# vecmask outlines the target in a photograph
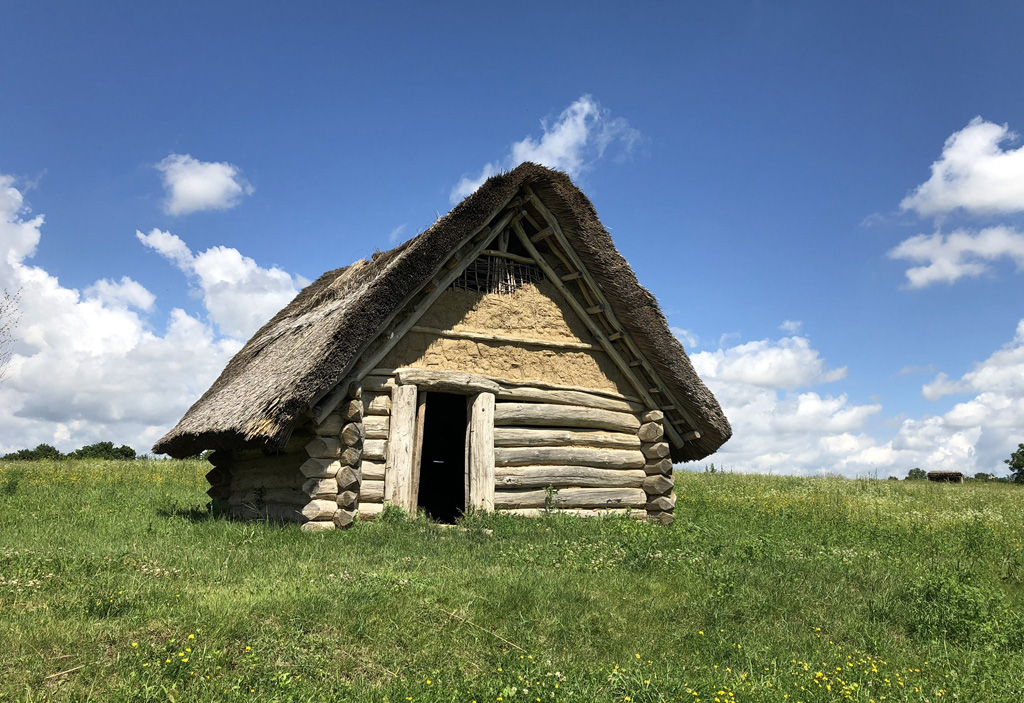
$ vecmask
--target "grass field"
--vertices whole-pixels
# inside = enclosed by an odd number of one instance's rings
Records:
[[[0,463],[0,700],[565,701],[1014,701],[1024,697],[1024,490],[1005,484],[942,485],[923,483],[706,474],[678,474],[676,521],[669,529],[621,519],[471,517],[458,528],[442,528],[421,520],[381,520],[345,532],[302,533],[295,527],[227,522],[206,513],[202,462],[79,462]]]

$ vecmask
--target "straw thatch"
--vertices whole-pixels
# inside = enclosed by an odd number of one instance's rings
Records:
[[[604,292],[621,322],[653,367],[696,420],[701,438],[672,449],[674,461],[698,460],[713,452],[731,436],[731,428],[715,398],[696,374],[680,342],[674,337],[653,295],[642,286],[600,222],[590,201],[564,174],[528,162],[507,173],[493,177],[429,229],[392,250],[326,273],[298,294],[294,300],[262,327],[230,362],[211,388],[191,407],[179,423],[153,447],[153,451],[177,457],[192,455],[206,449],[274,448],[284,446],[297,424],[308,417],[309,409],[347,375],[365,344],[379,333],[388,318],[409,294],[423,286],[467,235],[488,222],[524,186],[529,186],[558,220],[562,231]]]

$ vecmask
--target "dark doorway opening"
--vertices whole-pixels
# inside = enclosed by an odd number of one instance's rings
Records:
[[[432,519],[444,523],[452,523],[464,512],[466,503],[466,437],[468,421],[467,396],[431,392],[426,396],[419,478],[418,507],[424,509]]]

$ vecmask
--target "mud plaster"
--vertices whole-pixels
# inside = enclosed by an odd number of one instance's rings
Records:
[[[437,370],[462,371],[517,380],[535,380],[614,391],[627,394],[631,392],[631,386],[608,356],[600,351],[544,349],[521,344],[440,338],[429,333],[409,332],[386,356],[381,365],[388,368],[407,366]],[[582,321],[560,303],[560,296],[551,283],[544,281],[538,285],[527,284],[511,295],[489,294],[464,291],[445,291],[416,324],[420,326],[456,332],[467,331],[558,341],[594,342]]]

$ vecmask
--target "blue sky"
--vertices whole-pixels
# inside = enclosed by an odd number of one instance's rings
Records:
[[[1024,98],[1017,89],[1024,8],[1017,3],[699,3],[653,4],[551,3],[346,6],[326,2],[255,8],[247,4],[37,3],[9,6],[0,25],[0,219],[0,287],[22,290],[22,319],[7,377],[0,386],[0,451],[49,442],[65,449],[106,438],[145,449],[179,418],[254,328],[319,273],[386,248],[429,226],[487,168],[509,168],[525,155],[566,170],[591,198],[617,245],[655,295],[735,425],[736,436],[714,460],[738,471],[904,475],[912,466],[994,471],[1024,437],[1024,311],[1019,292],[1024,261]]]

